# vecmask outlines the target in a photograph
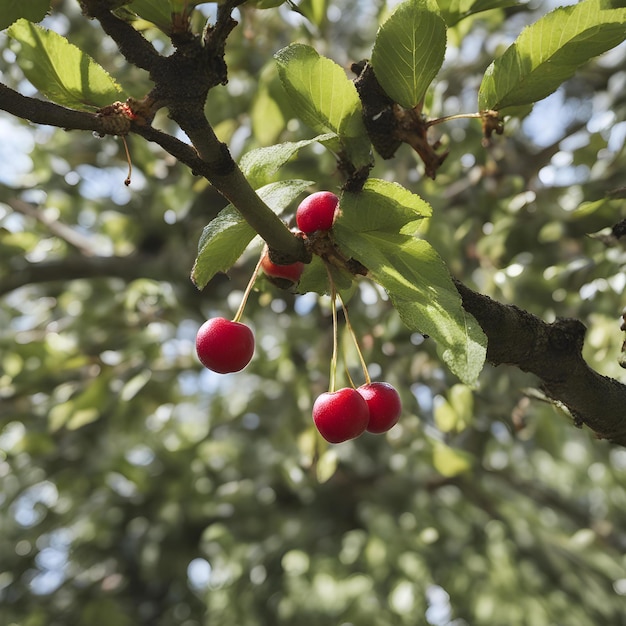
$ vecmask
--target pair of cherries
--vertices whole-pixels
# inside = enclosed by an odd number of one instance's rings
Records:
[[[333,192],[324,191],[311,194],[301,202],[296,211],[296,224],[301,233],[310,234],[316,231],[326,231],[331,229],[334,219],[339,200]],[[261,267],[266,275],[272,278],[289,281],[291,283],[297,283],[304,270],[305,265],[301,261],[285,265],[279,265],[272,262],[266,250],[261,262]]]
[[[358,437],[366,431],[371,433],[378,434],[386,432],[397,423],[401,413],[401,402],[399,394],[393,386],[385,382],[369,382],[357,388],[347,387],[331,392],[322,393],[315,401],[312,412],[315,425],[322,436],[330,443],[339,443]]]
[[[330,443],[338,443],[356,438],[366,431],[373,433],[384,433],[397,423],[401,412],[401,402],[398,392],[387,382],[368,382],[357,389],[350,387],[324,393],[317,398],[313,407],[313,420],[320,434]],[[209,369],[222,374],[240,371],[247,365],[253,356],[255,344],[254,336],[250,328],[244,324],[219,317],[206,321],[199,329],[196,339],[196,350],[201,363]],[[325,191],[311,194],[299,206],[296,213],[296,223],[301,232],[309,234],[319,230],[329,230],[332,226],[338,202],[337,195]],[[266,251],[259,265],[267,275],[274,278],[285,279],[293,283],[298,281],[304,269],[304,264],[300,262],[287,265],[279,265],[272,262]]]

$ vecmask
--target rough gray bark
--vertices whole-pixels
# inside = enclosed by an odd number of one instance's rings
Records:
[[[543,392],[548,396],[568,409],[577,426],[587,425],[600,438],[608,439],[621,445],[626,445],[626,385],[600,374],[588,366],[581,355],[586,329],[581,321],[574,319],[560,319],[552,323],[548,323],[526,311],[512,305],[501,304],[484,295],[475,292],[456,280],[456,287],[461,295],[464,309],[475,317],[488,338],[487,360],[494,365],[511,365],[540,377]]]

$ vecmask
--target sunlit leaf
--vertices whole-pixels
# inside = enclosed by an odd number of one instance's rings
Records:
[[[321,56],[311,47],[303,44],[293,44],[277,52],[275,56],[281,81],[299,118],[318,133],[333,132],[340,136],[355,137],[364,134],[361,116],[361,105],[356,89],[342,68],[331,60]]]
[[[371,62],[378,81],[386,93],[394,100],[406,108],[413,108],[421,101],[428,87],[438,72],[443,62],[446,46],[446,25],[440,14],[436,0],[408,0],[403,2],[381,27],[377,35],[371,58]]]
[[[451,387],[447,393],[450,404],[458,415],[459,429],[465,428],[472,420],[474,409],[474,399],[472,390],[468,386],[461,384],[456,384]]]
[[[100,411],[95,407],[88,407],[90,408],[80,409],[74,412],[67,421],[66,426],[69,430],[74,430],[92,423],[100,418]]]
[[[441,398],[438,402],[435,403],[433,413],[435,424],[440,431],[446,433],[456,430],[456,426],[458,421],[457,414],[450,404],[445,398]]]
[[[580,66],[617,45],[626,39],[626,8],[615,8],[619,4],[610,0],[584,0],[574,5],[558,8],[524,29],[515,42],[487,68],[480,87],[478,97],[480,110],[502,110],[510,107],[530,104],[546,97],[555,91],[563,82],[571,77]]]
[[[473,397],[471,389],[467,386],[462,384],[452,385],[447,394],[447,398],[440,397],[436,398],[434,409],[434,419],[437,426],[442,432],[459,432],[465,429],[471,422],[473,415]]]
[[[441,14],[448,26],[453,26],[463,19],[482,12],[498,8],[505,8],[515,6],[520,3],[516,0],[437,0]]]
[[[448,477],[453,477],[468,471],[472,466],[474,459],[473,455],[463,450],[451,447],[440,441],[433,442],[433,466],[442,475]]]
[[[304,15],[314,24],[319,28],[325,20],[328,2],[328,0],[302,0],[297,4],[298,11]]]
[[[267,183],[269,178],[279,170],[282,165],[283,165],[296,155],[299,150],[314,143],[327,141],[336,137],[335,133],[327,133],[311,139],[302,140],[295,142],[288,142],[266,147],[258,148],[244,154],[240,162],[240,166],[249,181],[254,186]]]
[[[325,483],[333,476],[337,468],[339,459],[335,448],[327,448],[320,456],[316,465],[316,477],[320,483]]]
[[[20,20],[9,28],[8,34],[20,44],[18,63],[26,76],[41,93],[56,103],[73,108],[90,110],[101,107],[123,98],[123,92],[119,86],[104,69],[89,56],[60,35],[25,20]]]
[[[336,240],[347,255],[355,258],[367,267],[372,278],[385,288],[400,316],[408,327],[432,337],[437,343],[437,349],[442,359],[457,376],[468,385],[474,385],[484,364],[486,353],[486,339],[478,323],[461,307],[461,300],[442,259],[427,242],[408,235],[378,231],[357,231],[347,228],[339,219],[334,226]]]
[[[124,402],[128,402],[133,399],[150,380],[152,375],[151,369],[144,369],[126,382],[120,393],[120,399]]]
[[[432,207],[420,197],[399,184],[379,179],[370,178],[364,185],[361,191],[357,193],[346,192],[341,196],[339,223],[360,232],[372,231],[397,232],[414,232],[421,220],[432,215]]]

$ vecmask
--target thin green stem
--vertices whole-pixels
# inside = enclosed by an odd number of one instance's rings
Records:
[[[426,124],[426,128],[433,126],[446,122],[459,119],[472,119],[481,118],[481,113],[469,113],[465,114],[458,114],[450,115],[430,120]]]
[[[329,268],[326,264],[325,266],[328,277],[330,286],[331,310],[333,329],[333,345],[330,370],[329,392],[334,392],[336,385],[336,376],[338,356],[338,331],[337,308],[336,299],[337,301],[337,293],[334,281]]]
[[[352,338],[354,342],[361,366],[363,371],[366,384],[371,384],[371,379],[368,370],[366,362],[361,351],[357,337],[349,318],[347,306],[343,301],[339,295],[343,308],[346,325]]]
[[[350,374],[349,370],[347,366],[344,366],[345,373],[348,380],[352,388],[356,388],[356,386]]]
[[[243,315],[246,304],[249,296],[251,292],[260,270],[263,256],[262,254],[257,264],[249,281],[243,296],[239,307],[232,321],[239,322]]]

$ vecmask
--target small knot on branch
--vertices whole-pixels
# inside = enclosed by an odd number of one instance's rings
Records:
[[[102,134],[108,134],[122,136],[127,135],[130,131],[132,122],[135,118],[135,115],[128,103],[125,103],[117,101],[98,110],[96,116],[102,121]]]

